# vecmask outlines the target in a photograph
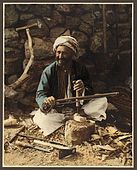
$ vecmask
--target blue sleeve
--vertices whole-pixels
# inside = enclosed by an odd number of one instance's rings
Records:
[[[50,97],[50,91],[49,80],[48,76],[49,77],[47,68],[46,70],[44,70],[41,76],[41,78],[37,89],[36,96],[36,101],[40,108],[42,109],[42,106],[44,99],[48,97],[49,95]]]

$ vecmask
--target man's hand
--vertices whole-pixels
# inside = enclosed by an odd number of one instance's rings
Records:
[[[55,104],[55,98],[52,96],[51,96],[47,98],[43,101],[43,110],[45,111],[49,111]]]
[[[82,80],[78,80],[74,82],[74,84],[73,89],[77,91],[79,95],[80,96],[81,96],[84,90],[85,89],[84,84]]]

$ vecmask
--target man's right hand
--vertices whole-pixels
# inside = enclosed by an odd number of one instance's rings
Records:
[[[52,96],[51,96],[47,98],[43,101],[43,110],[45,111],[49,111],[55,104],[55,98]]]

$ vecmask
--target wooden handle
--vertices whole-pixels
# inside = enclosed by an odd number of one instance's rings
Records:
[[[32,45],[32,39],[30,34],[29,29],[26,29],[26,33],[28,38],[28,45],[30,53],[30,58],[25,68],[23,73],[22,74],[15,82],[10,85],[10,88],[11,86],[14,90],[15,89],[23,83],[24,81],[25,80],[29,77],[28,72],[34,61],[34,57]]]
[[[62,149],[71,150],[72,148],[65,146],[57,144],[55,144],[51,143],[38,140],[34,140],[33,142],[40,145],[53,147],[57,149]]]
[[[81,102],[77,99],[76,98],[76,103],[77,113],[79,113],[80,103]],[[77,90],[76,91],[76,97],[79,97],[79,94]]]
[[[30,144],[19,141],[16,141],[15,145],[16,143],[16,145],[28,148],[31,148],[37,150],[46,152],[51,153],[49,152],[53,149],[38,147],[40,146],[34,146]]]

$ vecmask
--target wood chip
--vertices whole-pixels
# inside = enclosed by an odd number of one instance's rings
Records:
[[[5,120],[4,121],[4,127],[13,126],[19,125],[18,124],[17,119],[16,119],[11,115],[9,115],[9,118]]]
[[[117,131],[117,129],[116,128],[112,126],[108,126],[107,128],[106,126],[106,129],[110,135],[114,135]]]
[[[91,136],[91,141],[97,140],[101,138],[99,135],[95,134],[94,134],[92,135]]]
[[[121,136],[117,138],[118,141],[128,138],[130,138],[132,135],[129,134],[125,136]]]
[[[124,144],[120,141],[116,139],[114,139],[113,142],[115,143],[120,147],[124,146]]]
[[[97,148],[106,150],[111,151],[115,151],[116,149],[111,147],[110,145],[94,145],[93,148],[96,149]]]

